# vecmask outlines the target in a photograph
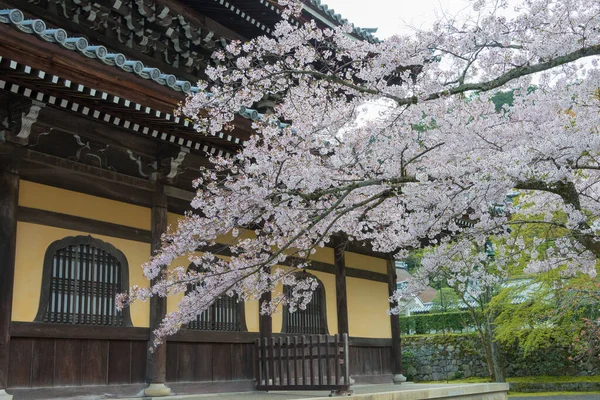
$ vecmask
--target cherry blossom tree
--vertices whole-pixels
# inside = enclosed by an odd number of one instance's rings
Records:
[[[207,308],[218,296],[237,294],[241,300],[255,300],[281,282],[294,288],[288,297],[281,295],[262,305],[261,312],[270,313],[279,305],[304,308],[316,283],[293,274],[306,267],[316,249],[332,243],[333,236],[370,245],[374,250],[402,257],[408,249],[441,245],[457,254],[484,243],[491,235],[504,236],[508,226],[529,223],[559,225],[562,229],[550,251],[542,253],[524,247],[520,250],[533,252],[526,270],[530,272],[559,269],[566,274],[581,272],[594,276],[599,250],[597,217],[600,209],[600,135],[598,131],[600,72],[595,56],[600,55],[600,3],[596,0],[524,0],[513,10],[504,0],[476,0],[468,18],[439,20],[430,30],[416,30],[412,36],[396,36],[375,43],[354,38],[350,26],[322,29],[313,21],[296,26],[297,2],[280,0],[282,18],[271,35],[244,42],[233,41],[212,56],[220,65],[207,68],[208,82],[200,82],[201,91],[188,97],[178,112],[195,123],[200,135],[232,129],[234,119],[240,114],[252,119],[254,134],[233,158],[212,157],[213,167],[202,170],[195,182],[196,195],[191,204],[193,209],[172,233],[165,235],[162,250],[144,266],[145,275],[154,282],[149,288],[136,287],[118,298],[122,306],[132,301],[184,292],[190,283],[196,284],[157,330],[156,344]],[[490,205],[516,189],[531,204],[527,220],[511,219],[511,205],[501,213],[490,212]],[[458,267],[454,272],[457,281],[476,274],[482,291],[494,276]],[[514,103],[497,111],[490,99],[501,91],[513,90]],[[217,258],[218,238],[231,234],[231,258]],[[185,254],[201,268],[188,272],[182,267],[164,269]],[[503,269],[509,253],[500,248],[496,252],[496,268]],[[420,283],[435,273],[440,263],[429,262]],[[443,261],[448,255],[439,250],[430,254]],[[284,262],[292,268],[274,268]],[[397,293],[392,301],[407,293]]]

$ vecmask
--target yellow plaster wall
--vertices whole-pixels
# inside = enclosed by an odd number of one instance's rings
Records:
[[[318,261],[331,264],[334,264],[334,248],[325,247],[323,248],[316,248],[316,252],[308,257],[312,260]]]
[[[380,273],[387,274],[387,261],[384,259],[368,256],[350,252],[345,252],[345,263],[347,268],[352,268],[366,270]]]
[[[250,332],[259,332],[259,301],[251,301],[245,303],[245,317],[247,329]]]
[[[67,190],[27,181],[20,181],[19,204],[21,206],[45,210],[128,226],[147,230],[151,230],[151,209],[147,208]]]
[[[390,318],[385,311],[389,309],[387,282],[385,283],[355,278],[347,278],[347,291],[349,322],[349,335],[355,337],[384,338],[391,338],[391,325]]]
[[[44,257],[47,247],[53,242],[69,236],[88,235],[88,233],[23,222],[17,222],[17,237],[14,286],[12,320],[29,322],[33,321],[37,313],[39,305]],[[129,265],[129,285],[148,286],[148,281],[143,275],[141,265],[148,260],[150,252],[150,244],[94,234],[93,237],[111,244],[124,253]],[[131,307],[130,312],[133,325],[137,327],[149,327],[149,303],[136,302]]]

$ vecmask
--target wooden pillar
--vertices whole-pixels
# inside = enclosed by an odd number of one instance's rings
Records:
[[[13,398],[5,392],[8,382],[9,352],[10,336],[9,331],[11,320],[15,265],[16,236],[18,203],[19,183],[17,160],[0,148],[0,400]]]
[[[145,396],[168,396],[171,390],[165,386],[166,374],[166,357],[167,345],[166,341],[151,352],[148,352],[146,376],[146,380],[149,386],[145,391]],[[162,184],[157,184],[157,189],[153,197],[151,216],[151,251],[153,255],[161,247],[161,235],[167,231],[167,200]],[[159,326],[166,314],[167,300],[165,297],[153,296],[150,300],[150,317],[151,345],[154,338],[153,332]]]
[[[336,303],[338,327],[338,334],[341,335],[344,333],[349,334],[348,306],[347,301],[346,278],[345,251],[345,242],[335,237],[333,242],[334,248],[334,260],[336,284]]]
[[[398,384],[407,381],[403,374],[402,361],[400,328],[399,315],[394,314],[390,314],[392,341],[392,352],[391,356],[392,372],[394,376],[394,383]],[[395,262],[394,258],[390,256],[387,261],[388,289],[389,296],[391,296],[397,288],[397,280]],[[395,306],[395,304],[391,304],[391,308]]]
[[[264,315],[260,313],[260,309],[263,303],[271,301],[272,295],[270,291],[269,292],[263,293],[260,298],[259,307],[259,330],[261,338],[272,338],[272,315]]]

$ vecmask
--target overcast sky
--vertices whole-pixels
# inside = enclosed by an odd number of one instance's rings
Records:
[[[470,7],[468,0],[322,0],[322,2],[339,14],[361,28],[379,28],[375,36],[382,39],[395,34],[405,34],[410,33],[409,25],[422,28],[430,27],[437,15],[441,16],[441,9],[453,15]]]

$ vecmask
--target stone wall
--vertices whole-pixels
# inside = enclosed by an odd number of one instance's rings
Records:
[[[474,377],[485,377],[489,376],[487,365],[478,337],[474,334],[450,334],[446,335],[419,335],[402,337],[402,347],[404,372],[408,379],[416,381],[447,380]],[[525,355],[518,345],[500,348],[504,358],[504,365],[507,376],[572,375],[595,375],[600,374],[600,360],[593,358],[578,362],[574,362],[569,359],[569,349],[556,345],[549,344],[547,348]]]

